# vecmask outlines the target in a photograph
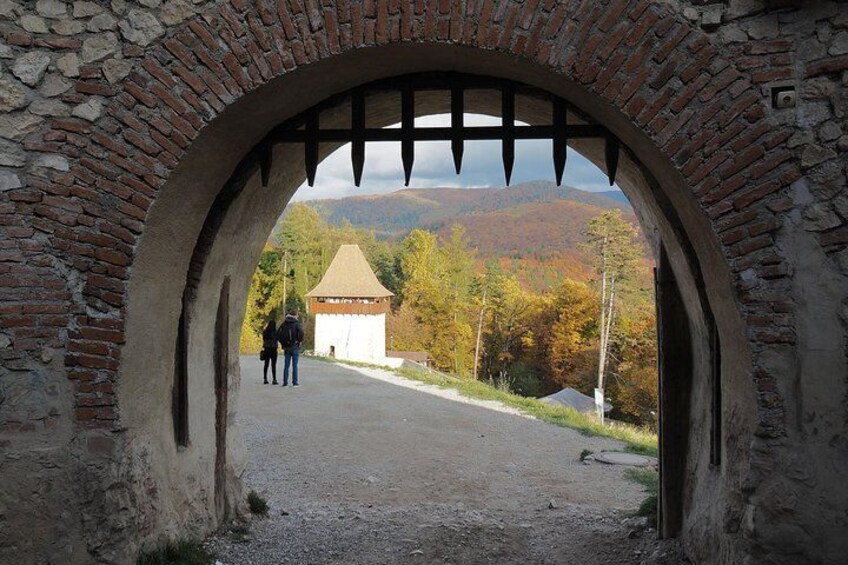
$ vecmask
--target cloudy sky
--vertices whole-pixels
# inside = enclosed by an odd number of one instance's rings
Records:
[[[353,183],[349,144],[342,147],[319,164],[314,187],[308,187],[305,182],[294,195],[294,200],[310,200],[392,192],[403,187],[404,178],[399,143],[389,142],[371,142],[366,145],[366,158],[361,186],[357,189]],[[461,176],[455,174],[449,142],[417,142],[415,148],[415,159],[410,186],[418,188],[435,187],[461,187],[472,188],[504,186],[500,141],[465,142]],[[516,155],[511,184],[534,180],[554,180],[550,140],[526,140],[516,142]],[[608,180],[602,171],[569,148],[563,183],[585,190],[609,190]],[[417,118],[416,126],[449,126],[451,116],[444,114]],[[466,115],[466,125],[499,125],[501,119],[480,115]]]

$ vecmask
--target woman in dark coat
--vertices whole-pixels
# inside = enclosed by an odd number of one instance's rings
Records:
[[[262,334],[263,340],[263,349],[264,367],[263,372],[264,384],[268,384],[267,376],[269,364],[270,363],[272,371],[273,384],[277,385],[276,367],[278,351],[277,350],[277,330],[275,321],[272,316],[269,320]]]

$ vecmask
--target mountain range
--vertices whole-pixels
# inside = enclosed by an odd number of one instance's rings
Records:
[[[589,192],[566,186],[560,187],[548,181],[532,181],[505,188],[448,188],[404,189],[385,194],[310,201],[311,205],[322,212],[329,222],[337,225],[346,221],[355,226],[374,230],[379,237],[402,237],[412,229],[421,228],[443,234],[456,224],[463,226],[472,246],[484,255],[516,255],[533,254],[539,257],[548,257],[579,246],[587,220],[610,208],[620,208],[628,218],[636,222],[630,204],[621,191]]]

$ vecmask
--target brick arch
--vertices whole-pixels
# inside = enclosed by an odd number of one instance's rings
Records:
[[[790,151],[779,148],[790,134],[769,122],[758,88],[708,38],[679,15],[650,1],[501,3],[395,2],[338,2],[325,5],[237,0],[217,5],[170,32],[134,61],[133,71],[116,87],[94,80],[80,80],[77,91],[109,97],[105,116],[93,124],[72,118],[55,120],[39,148],[71,157],[71,169],[47,179],[31,178],[30,187],[48,194],[33,209],[33,226],[42,230],[72,272],[68,312],[59,315],[55,325],[69,328],[65,365],[75,388],[75,422],[83,430],[113,430],[121,426],[113,390],[121,364],[129,282],[146,227],[162,190],[197,141],[240,102],[278,79],[363,49],[422,44],[446,45],[495,53],[574,83],[574,103],[587,106],[589,96],[601,101],[612,126],[650,139],[653,149],[666,157],[669,176],[677,175],[692,195],[668,195],[673,204],[694,197],[732,279],[753,356],[751,370],[759,399],[757,423],[760,436],[778,438],[785,433],[785,406],[772,373],[756,361],[758,352],[775,344],[794,344],[793,316],[783,294],[789,269],[773,239],[783,213],[793,204],[785,193],[798,174]],[[66,279],[43,279],[42,283],[64,290]]]
[[[788,151],[770,151],[790,135],[767,121],[761,95],[748,76],[721,55],[709,38],[678,15],[647,1],[618,0],[609,4],[582,2],[543,2],[531,10],[518,3],[470,2],[463,11],[452,3],[339,3],[321,8],[233,0],[191,20],[151,47],[119,87],[81,81],[78,90],[112,97],[105,117],[90,126],[77,119],[56,120],[44,139],[67,138],[66,144],[44,141],[50,148],[79,158],[68,173],[54,175],[53,182],[71,187],[62,200],[42,204],[41,215],[60,224],[70,210],[90,210],[95,225],[74,226],[88,238],[67,249],[70,256],[92,257],[102,271],[88,277],[83,293],[90,307],[121,309],[124,276],[156,194],[201,131],[233,102],[282,75],[354,49],[408,42],[440,42],[500,52],[534,63],[574,81],[621,112],[668,156],[697,198],[722,243],[725,257],[735,273],[754,274],[763,289],[787,274],[771,234],[781,227],[777,214],[788,205],[783,189],[799,175]],[[770,317],[781,302],[749,295],[750,280],[739,287],[745,316],[758,316],[750,324],[753,342],[792,342],[791,325],[778,332],[764,329],[763,316]],[[761,422],[780,435],[780,417]]]

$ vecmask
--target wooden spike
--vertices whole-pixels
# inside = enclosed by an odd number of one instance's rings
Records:
[[[260,147],[259,151],[261,182],[263,188],[268,188],[272,159],[273,148],[272,144],[269,142],[264,144]]]
[[[318,111],[314,108],[307,111],[306,124],[305,162],[308,184],[311,188],[314,184],[318,163],[318,139],[319,117]]]
[[[556,186],[561,186],[566,163],[567,153],[568,128],[567,119],[567,106],[564,100],[556,96],[553,101],[553,127],[552,148],[556,182]]]
[[[605,160],[610,186],[614,186],[619,161],[620,145],[619,140],[611,134],[606,136],[605,147]]]
[[[514,165],[515,151],[515,103],[514,88],[511,83],[507,83],[503,88],[502,93],[502,125],[503,129],[502,144],[502,155],[506,185],[509,186]]]
[[[456,174],[460,174],[461,170],[464,147],[463,129],[464,125],[464,90],[459,86],[453,86],[451,92],[451,148]]]
[[[414,90],[407,86],[402,91],[401,109],[402,117],[402,130],[401,153],[405,179],[405,186],[409,186],[414,159],[414,120],[415,116],[414,107]]]
[[[351,157],[355,186],[359,188],[361,181],[364,167],[365,157],[365,142],[363,133],[365,128],[365,106],[364,95],[361,90],[356,90],[352,92],[351,109],[351,120],[352,132]]]

